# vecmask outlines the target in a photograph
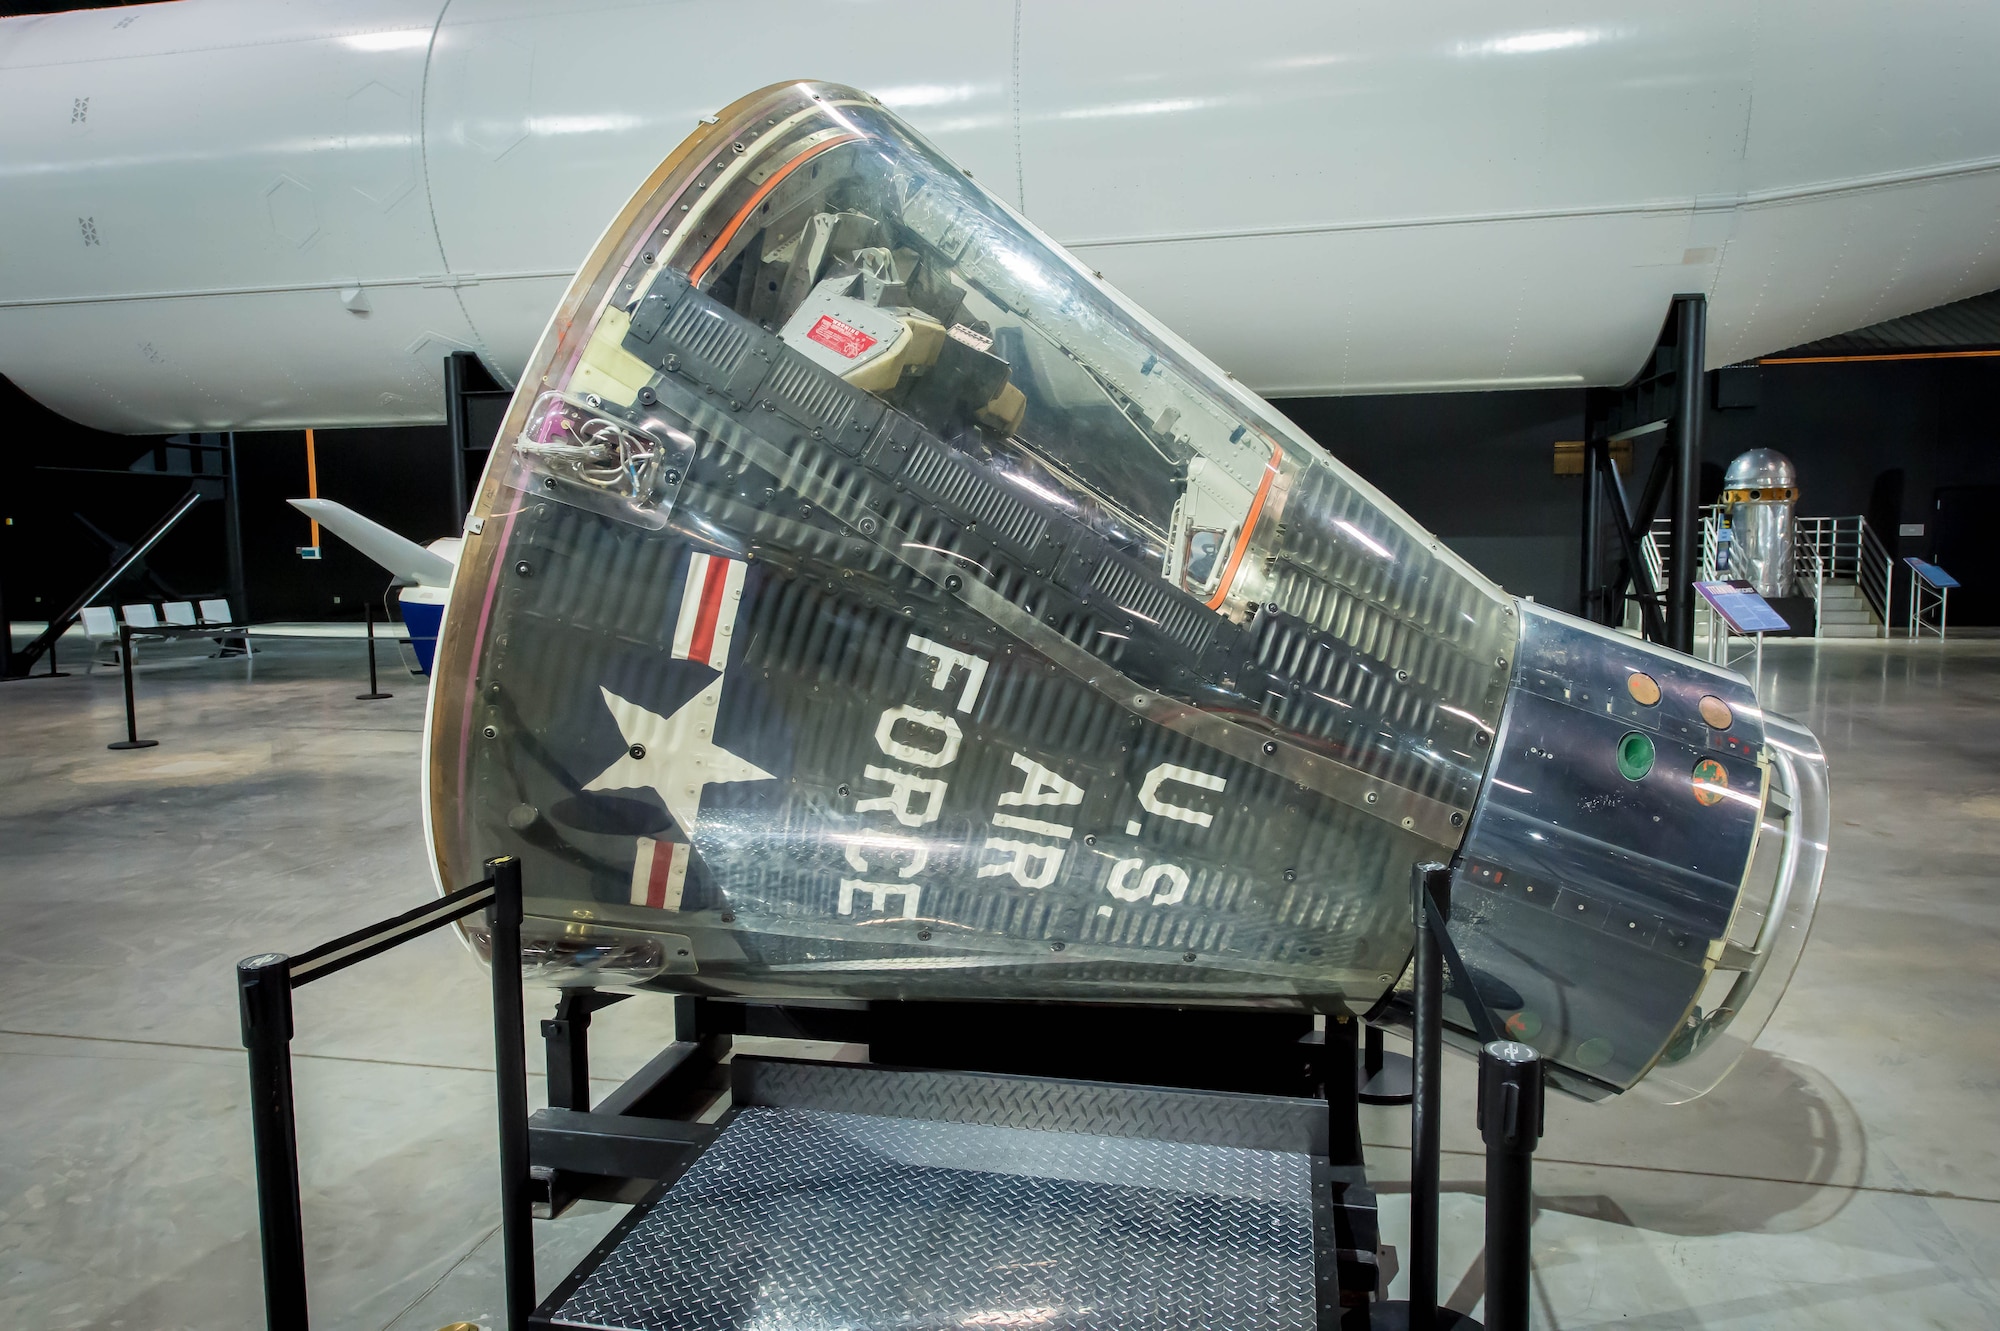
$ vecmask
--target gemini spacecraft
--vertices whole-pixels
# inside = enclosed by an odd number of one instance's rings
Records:
[[[1278,414],[1055,244],[865,92],[796,81],[747,95],[701,126],[638,190],[590,254],[529,361],[475,503],[438,651],[428,728],[427,809],[441,883],[462,884],[503,851],[525,859],[530,952],[553,980],[774,998],[927,998],[1231,1004],[1365,1012],[1392,996],[1409,959],[1411,864],[1453,858],[1459,874],[1450,927],[1479,1001],[1577,1093],[1599,1097],[1650,1078],[1673,1098],[1700,1093],[1755,1039],[1803,948],[1824,863],[1826,763],[1808,731],[1765,710],[1741,676],[1506,595]]]

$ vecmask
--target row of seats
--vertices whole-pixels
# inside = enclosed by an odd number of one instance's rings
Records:
[[[80,614],[85,635],[93,639],[114,639],[118,636],[119,618],[122,613],[123,623],[136,632],[165,627],[198,627],[202,625],[225,625],[233,622],[227,599],[216,598],[192,602],[168,602],[158,607],[150,603],[127,604],[115,610],[107,606],[86,607]]]
[[[205,626],[225,626],[234,622],[227,599],[217,598],[197,602],[135,603],[119,607],[95,606],[84,608],[80,614],[81,627],[91,649],[90,671],[100,664],[118,664],[120,621],[138,637],[165,629],[199,629]],[[249,640],[245,636],[238,647],[226,649],[222,655],[250,655]]]

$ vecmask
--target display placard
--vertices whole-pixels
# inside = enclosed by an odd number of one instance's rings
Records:
[[[1696,582],[1693,586],[1734,632],[1745,635],[1771,631],[1788,631],[1790,626],[1747,582],[1730,581],[1726,582]]]
[[[1962,584],[1937,565],[1914,557],[1905,557],[1905,562],[1933,588],[1942,589],[1956,588]]]

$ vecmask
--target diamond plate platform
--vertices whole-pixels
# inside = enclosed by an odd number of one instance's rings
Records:
[[[859,1328],[1019,1327],[1135,1331],[1313,1328],[1316,1324],[1313,1170],[1303,1153],[764,1106],[743,1107],[698,1162],[667,1191],[623,1225],[540,1325],[625,1331],[852,1331]]]

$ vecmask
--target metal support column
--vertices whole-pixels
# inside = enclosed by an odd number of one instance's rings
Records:
[[[1328,1107],[1328,1155],[1331,1164],[1358,1166],[1364,1163],[1357,1098],[1354,1092],[1359,1068],[1358,1033],[1362,1023],[1356,1016],[1341,1013],[1328,1015],[1325,1032],[1323,1093]]]
[[[554,1018],[542,1020],[540,1029],[544,1038],[548,1089],[549,1106],[587,1112],[591,1107],[588,1035],[593,1013],[623,1000],[627,995],[572,988],[561,991]]]
[[[1667,645],[1685,653],[1693,652],[1695,599],[1693,585],[1699,569],[1700,539],[1699,485],[1704,413],[1705,295],[1695,294],[1675,297],[1676,397],[1673,442],[1676,454],[1666,615]]]
[[[247,585],[241,533],[241,497],[237,466],[237,443],[235,430],[225,434],[226,448],[224,455],[227,471],[224,482],[226,558],[231,621],[251,623],[251,612],[247,602]]]
[[[1604,574],[1601,566],[1602,492],[1600,460],[1606,451],[1606,441],[1590,437],[1584,444],[1583,473],[1584,493],[1579,615],[1593,622],[1604,622],[1603,590]]]
[[[1676,295],[1651,353],[1632,380],[1617,389],[1594,388],[1586,396],[1581,613],[1593,621],[1614,626],[1622,622],[1629,596],[1641,609],[1646,639],[1692,652],[1696,593],[1692,586],[1700,568],[1701,536],[1699,497],[1703,420],[1706,297],[1700,293]],[[1633,508],[1611,455],[1612,444],[1656,437],[1661,440],[1638,507]],[[1666,587],[1655,587],[1644,549],[1661,501],[1668,501],[1671,533],[1664,555]],[[1607,509],[1618,539],[1618,554],[1607,579],[1601,533]]]
[[[467,362],[474,359],[470,353],[453,353],[444,358],[444,389],[451,467],[452,531],[462,523],[468,506],[465,460],[469,429],[466,395],[469,370]]]

